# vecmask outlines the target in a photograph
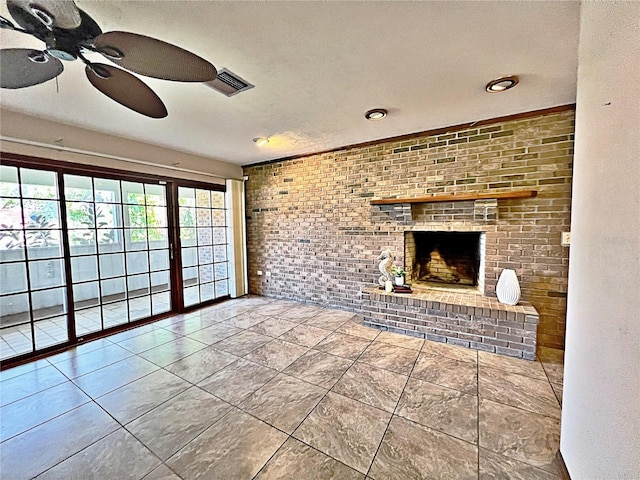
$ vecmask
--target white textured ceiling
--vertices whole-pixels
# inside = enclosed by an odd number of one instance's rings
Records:
[[[105,31],[124,30],[151,36],[179,45],[211,61],[220,70],[223,66],[254,84],[255,88],[229,98],[201,84],[189,84],[142,78],[164,100],[170,115],[160,121],[141,116],[106,98],[88,83],[81,61],[65,62],[65,71],[54,81],[25,89],[0,91],[2,109],[240,165],[331,149],[363,142],[575,102],[579,13],[578,2],[391,2],[369,1],[360,2],[118,1],[76,1]],[[515,89],[499,94],[487,94],[483,87],[489,80],[507,74],[519,74],[521,82]],[[39,41],[16,31],[0,30],[2,47],[43,47]],[[21,127],[20,138],[74,148],[73,139],[32,138],[28,127]],[[388,108],[389,117],[373,123],[363,118],[364,111],[376,107]],[[259,136],[271,137],[270,143],[260,149],[251,140]],[[110,145],[97,142],[90,149],[102,153],[108,152]],[[9,17],[6,6],[1,5],[2,16]],[[10,127],[2,124],[5,137]],[[96,54],[95,61],[106,61]]]

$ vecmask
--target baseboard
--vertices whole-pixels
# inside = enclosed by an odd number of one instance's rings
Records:
[[[556,456],[559,472],[562,480],[571,480],[569,473],[560,450],[558,450]]]

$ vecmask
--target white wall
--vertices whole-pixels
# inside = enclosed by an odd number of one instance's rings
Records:
[[[572,480],[589,479],[640,479],[640,2],[589,2],[581,4],[581,32],[580,36],[572,213],[572,239],[570,257],[564,391],[561,438],[561,452]]]
[[[34,117],[3,109],[0,115],[0,149],[5,152],[118,169],[224,185],[227,178],[241,179],[243,174],[240,166],[225,162],[173,150],[163,147],[134,141]]]

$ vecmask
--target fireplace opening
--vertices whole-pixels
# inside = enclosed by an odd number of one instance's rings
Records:
[[[406,232],[405,245],[405,252],[406,266],[410,269],[412,282],[443,285],[474,287],[480,284],[481,244],[482,233],[478,232]]]

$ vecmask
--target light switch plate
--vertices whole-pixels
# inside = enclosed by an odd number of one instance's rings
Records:
[[[570,246],[571,236],[570,232],[562,232],[561,237],[561,245],[564,246]]]

